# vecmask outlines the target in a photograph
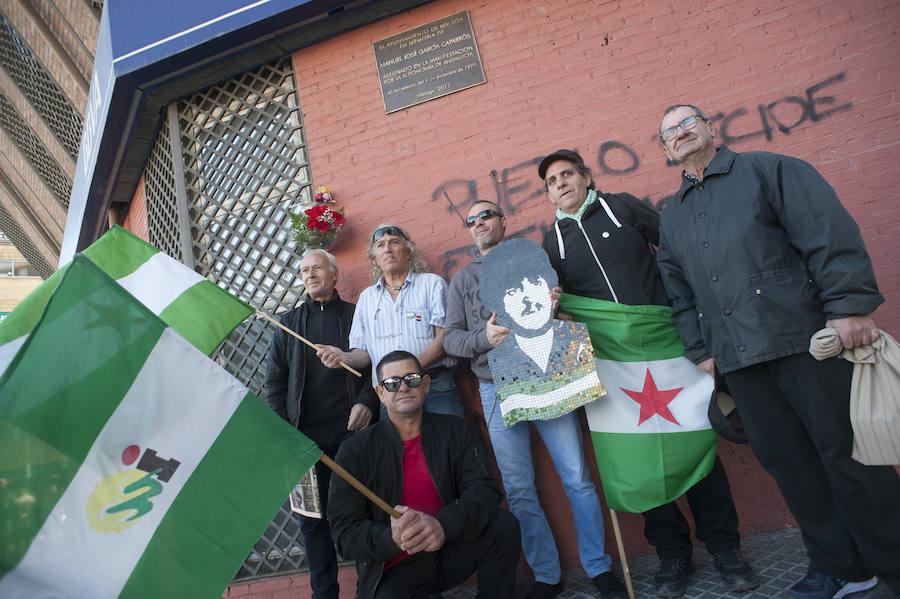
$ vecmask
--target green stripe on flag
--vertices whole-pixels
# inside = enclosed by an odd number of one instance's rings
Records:
[[[683,355],[684,347],[671,320],[671,308],[664,306],[631,306],[563,293],[560,302],[560,311],[570,315],[576,321],[583,322],[587,325],[593,344],[596,358],[620,361],[663,360]]]
[[[179,335],[84,256],[76,255],[37,325],[0,379],[0,448],[12,450],[0,456],[0,479],[7,481],[0,490],[0,596],[59,596],[218,597],[302,474],[321,456],[315,444],[261,403],[236,380]]]
[[[4,320],[0,322],[0,346],[28,334],[38,322],[49,299],[64,275],[68,264],[57,271],[36,288],[29,293]]]
[[[249,551],[287,497],[287,493],[322,454],[314,443],[276,415],[249,392],[170,508],[121,594],[122,598],[195,597],[212,596],[212,591],[219,593],[232,578]],[[203,531],[228,530],[214,542],[210,542],[211,534],[184,534],[187,528]]]
[[[17,563],[76,473],[98,434],[134,380],[137,370],[166,327],[137,304],[125,290],[114,284],[84,257],[76,256],[57,288],[65,286],[68,293],[53,296],[36,328],[10,366],[0,378],[0,438],[3,446],[12,446],[16,449],[0,463],[0,477],[8,482],[0,491],[0,521],[5,522],[0,542],[0,576]]]
[[[121,227],[116,225],[82,253],[107,274],[122,284],[138,284],[137,299],[150,306],[161,297],[166,298],[155,312],[161,312],[162,319],[207,354],[211,354],[239,323],[255,311],[252,307],[208,281],[189,287],[187,292],[175,297],[180,290],[172,282],[195,278],[202,281],[201,276]],[[65,265],[26,297],[7,318],[0,322],[0,373],[18,350],[17,340],[23,339],[36,325],[47,303],[69,265]],[[142,268],[150,265],[157,267],[146,274]]]
[[[158,249],[118,225],[114,225],[110,230],[82,252],[88,258],[114,279],[119,279],[135,271],[155,254],[159,253]]]
[[[253,309],[237,298],[225,292],[210,281],[205,280],[189,288],[163,310],[159,316],[205,354],[209,355],[217,348],[224,338],[228,336],[240,322],[253,313]],[[213,319],[200,317],[211,305],[216,307],[217,318]]]
[[[607,503],[610,508],[626,512],[639,513],[676,499],[705,477],[711,469],[716,455],[716,433],[710,429],[703,431],[694,431],[679,433],[647,434],[606,433],[590,432]]]

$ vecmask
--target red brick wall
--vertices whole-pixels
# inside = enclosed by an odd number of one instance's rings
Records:
[[[627,191],[660,205],[678,185],[679,170],[667,166],[655,135],[662,111],[673,102],[695,103],[718,120],[720,132],[733,149],[783,152],[810,161],[828,178],[861,227],[888,303],[875,314],[881,327],[900,336],[900,205],[896,202],[900,132],[896,30],[900,24],[900,5],[890,0],[807,0],[800,2],[717,0],[701,5],[685,2],[506,1],[487,3],[441,0],[295,53],[294,59],[315,184],[330,186],[351,223],[334,249],[342,266],[341,294],[352,299],[369,283],[364,251],[365,238],[380,221],[391,220],[409,229],[434,270],[447,276],[465,262],[470,239],[457,216],[475,198],[499,201],[509,217],[509,233],[525,231],[536,240],[553,215],[541,191],[534,163],[556,147],[577,147],[594,170],[599,187],[607,191]],[[372,42],[461,10],[469,10],[487,79],[485,84],[388,115],[384,114],[372,48]],[[726,444],[721,448],[746,534],[793,524],[771,479],[762,472],[747,449]],[[537,460],[541,493],[562,550],[564,568],[578,566],[571,517],[553,468],[540,447]],[[639,517],[624,515],[622,523],[630,553],[647,553]]]
[[[132,199],[129,205],[129,210],[125,218],[122,226],[145,241],[148,240],[148,236],[147,203],[144,191],[144,179],[142,174]]]

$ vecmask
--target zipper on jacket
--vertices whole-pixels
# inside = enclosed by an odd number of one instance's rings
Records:
[[[601,262],[598,257],[592,245],[580,219],[576,220],[579,229],[582,233],[593,257],[602,274],[615,303],[619,303],[617,296]]]

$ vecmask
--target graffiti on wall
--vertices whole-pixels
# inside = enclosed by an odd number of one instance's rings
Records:
[[[852,102],[843,102],[831,94],[830,87],[845,80],[845,73],[841,72],[806,88],[801,95],[787,95],[768,103],[739,107],[727,112],[719,112],[707,115],[717,126],[720,138],[729,146],[738,146],[747,141],[762,138],[768,143],[774,141],[779,135],[788,136],[801,125],[818,123],[829,116],[852,108]],[[490,170],[491,188],[480,188],[476,179],[453,178],[442,183],[433,190],[432,201],[444,203],[446,211],[463,220],[470,205],[477,200],[494,201],[507,215],[514,215],[526,206],[545,201],[544,193],[536,176],[536,168],[543,156],[538,156],[509,166]],[[638,153],[625,142],[613,139],[602,141],[595,156],[584,155],[585,160],[596,175],[620,176],[636,172],[642,167]],[[442,274],[447,277],[460,266],[467,263],[471,245],[465,245],[444,252]],[[513,237],[526,236],[539,230],[542,235],[547,225],[543,223],[508,232]],[[645,196],[643,200],[661,209],[672,195],[655,199]],[[659,143],[654,135],[651,142]],[[667,161],[669,167],[675,166]]]

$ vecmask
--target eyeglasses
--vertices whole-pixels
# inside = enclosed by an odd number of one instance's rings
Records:
[[[465,223],[466,228],[471,228],[475,226],[478,219],[483,221],[491,219],[495,217],[499,217],[504,216],[500,212],[490,209],[485,209],[475,215],[469,216],[466,218]]]
[[[386,234],[389,235],[400,237],[408,241],[409,239],[405,232],[401,229],[397,227],[393,226],[384,226],[376,229],[372,236],[372,240],[373,242],[377,241]]]
[[[395,392],[399,390],[403,382],[405,382],[409,388],[415,388],[419,386],[423,379],[422,373],[408,373],[402,377],[392,376],[381,381],[381,386],[386,390],[390,392]]]
[[[669,141],[675,137],[677,133],[677,129],[680,128],[686,131],[694,128],[700,116],[696,114],[692,114],[676,124],[664,130],[660,133],[660,137],[665,141]]]

